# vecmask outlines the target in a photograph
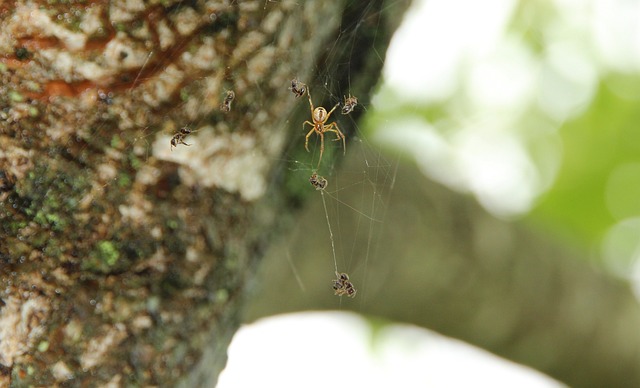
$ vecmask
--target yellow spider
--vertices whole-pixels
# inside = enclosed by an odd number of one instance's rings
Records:
[[[305,149],[309,152],[308,144],[309,138],[314,132],[318,134],[321,140],[320,153],[320,157],[318,163],[318,167],[320,164],[324,149],[324,133],[331,131],[336,133],[337,137],[334,141],[342,140],[344,152],[346,153],[346,143],[344,134],[340,130],[336,122],[335,121],[329,124],[325,125],[330,116],[339,105],[339,103],[337,104],[327,113],[326,109],[322,107],[315,108],[307,88],[307,91],[312,119],[313,122],[307,121],[303,122],[303,129],[307,124],[313,127],[307,134],[305,138]]]

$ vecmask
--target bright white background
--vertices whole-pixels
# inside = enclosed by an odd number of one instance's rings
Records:
[[[501,359],[485,351],[416,327],[401,325],[392,325],[374,333],[369,325],[356,314],[337,313],[307,313],[283,315],[264,319],[254,324],[245,326],[236,334],[229,349],[229,359],[227,367],[220,377],[218,388],[260,387],[265,388],[352,388],[365,387],[371,388],[466,387],[515,387],[524,388],[559,387],[559,383],[535,371]]]

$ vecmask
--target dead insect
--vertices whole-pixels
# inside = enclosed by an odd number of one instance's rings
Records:
[[[324,190],[326,187],[328,183],[326,179],[320,176],[318,176],[316,172],[314,172],[309,179],[309,181],[313,187],[314,186],[317,190]]]
[[[289,88],[295,96],[297,98],[302,97],[307,91],[308,90],[307,85],[301,82],[296,78],[293,78],[291,82],[291,87]]]
[[[220,106],[220,109],[224,112],[229,112],[231,109],[231,104],[235,98],[235,94],[232,90],[228,90],[227,89],[225,98],[223,102]]]
[[[344,106],[342,107],[341,114],[346,115],[352,112],[358,103],[358,101],[357,97],[353,96],[352,97],[350,93],[348,97],[344,96]]]
[[[175,134],[174,135],[171,140],[171,150],[179,144],[184,144],[182,145],[190,146],[190,144],[188,144],[184,141],[186,137],[187,136],[191,133],[193,132],[190,128],[185,126],[185,127],[181,128],[180,131]]]
[[[349,276],[345,273],[341,273],[335,272],[337,279],[333,280],[333,284],[334,294],[340,296],[346,295],[347,296],[353,298],[356,296],[357,291],[349,280]]]

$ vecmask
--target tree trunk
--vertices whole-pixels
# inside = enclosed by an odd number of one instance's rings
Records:
[[[314,69],[344,84],[343,64],[348,63],[352,93],[365,98],[375,84],[382,64],[382,56],[406,2],[335,2],[170,0],[161,2],[48,2],[43,5],[22,0],[0,4],[0,75],[2,79],[0,95],[0,223],[0,385],[48,386],[65,382],[78,386],[113,385],[213,386],[226,361],[226,348],[238,325],[246,287],[265,248],[294,197],[279,184],[283,171],[278,165],[283,148],[292,142],[303,152],[299,127],[309,116],[307,101],[295,99],[287,88],[295,76],[312,86]],[[348,26],[357,55],[350,48],[325,46]],[[306,119],[288,121],[296,108],[304,112]],[[228,90],[233,90],[236,99],[224,101]]]

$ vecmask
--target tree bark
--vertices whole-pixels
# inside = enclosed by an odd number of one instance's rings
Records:
[[[253,270],[280,221],[299,197],[279,184],[286,170],[278,166],[283,147],[292,142],[301,150],[300,124],[305,120],[289,120],[297,108],[309,116],[307,102],[296,100],[287,88],[295,76],[313,86],[312,71],[329,65],[326,75],[341,80],[340,64],[349,63],[353,93],[366,98],[377,78],[383,60],[367,61],[369,55],[382,55],[406,2],[340,2],[170,0],[161,2],[103,1],[72,3],[11,1],[0,4],[0,79],[0,139],[2,146],[0,153],[0,385],[49,386],[62,383],[78,386],[113,385],[213,386],[226,361],[226,348],[238,325],[247,285],[254,275]],[[365,43],[356,57],[346,48],[325,48],[338,34],[341,26],[351,26],[353,44]],[[229,89],[236,94],[229,111],[220,108]]]

